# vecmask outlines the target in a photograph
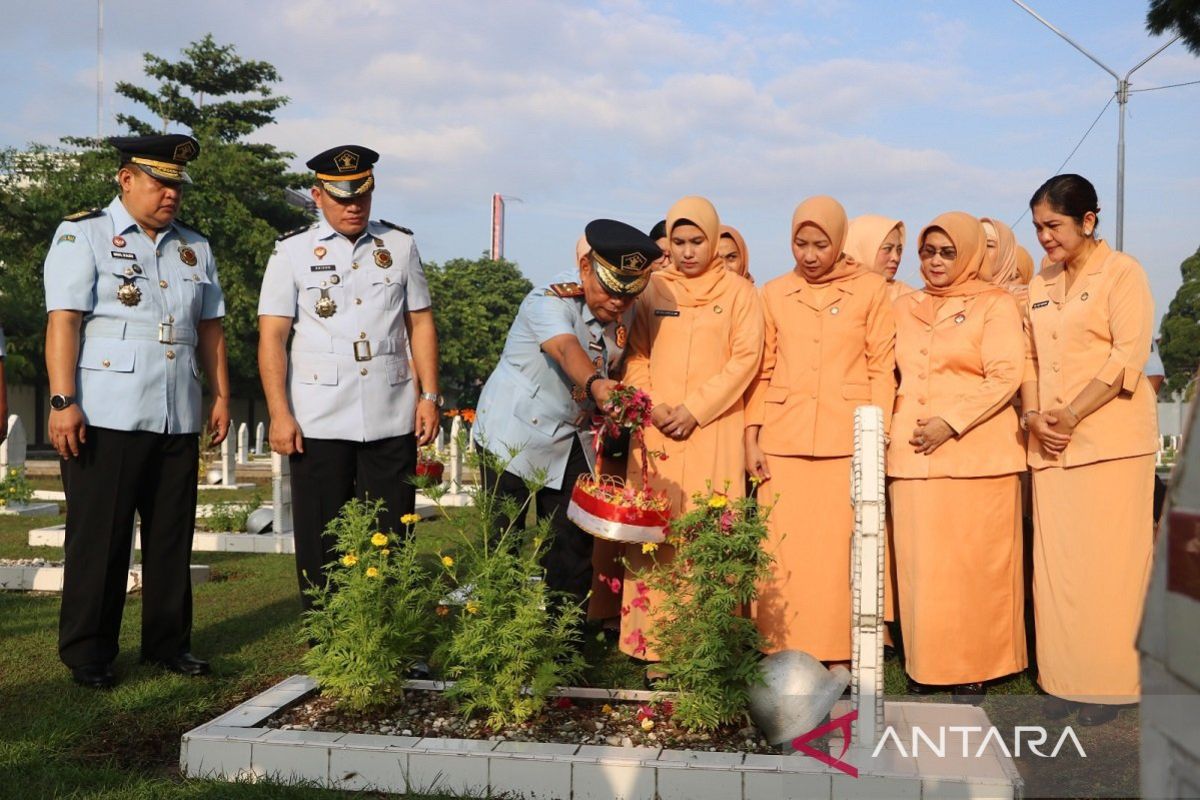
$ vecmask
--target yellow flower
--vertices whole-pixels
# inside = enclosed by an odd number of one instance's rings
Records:
[[[382,547],[388,543],[388,536],[381,532],[376,532],[371,538],[371,543],[378,547]]]
[[[384,548],[380,551],[382,555],[386,556],[390,554],[390,549],[388,548]]]
[[[655,726],[655,721],[649,718],[642,719],[641,725],[642,729],[647,732],[651,731]]]
[[[422,520],[421,519],[420,515],[414,513],[412,514],[406,514],[402,516],[400,520],[402,524],[409,526],[414,525]]]
[[[351,554],[346,554],[341,560],[342,564],[347,567],[352,567],[356,565],[358,561],[358,559],[355,555]]]
[[[374,567],[368,567],[366,571],[366,577],[371,578],[378,577],[379,573],[378,569]]]
[[[604,704],[601,709],[601,712],[606,715],[613,713],[613,708],[608,704]]]
[[[449,568],[453,566],[455,562],[453,557],[446,555],[441,558],[441,562],[444,567]]]
[[[647,542],[642,544],[642,554],[649,554],[655,552],[658,548],[658,544],[651,542]]]
[[[465,606],[466,613],[474,615],[477,614],[480,609],[479,604],[474,601],[468,601]]]
[[[715,494],[709,499],[707,504],[709,508],[718,509],[725,508],[728,503],[728,499],[726,495],[720,494]]]

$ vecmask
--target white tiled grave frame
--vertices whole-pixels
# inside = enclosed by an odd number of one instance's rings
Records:
[[[823,798],[912,797],[1019,798],[1022,784],[1013,764],[989,764],[975,776],[932,774],[926,762],[894,756],[880,769],[854,779],[807,757],[606,746],[371,735],[268,729],[261,723],[280,710],[316,691],[317,684],[305,675],[293,676],[215,719],[182,735],[180,766],[186,776],[245,781],[266,777],[287,782],[306,781],[337,789],[399,792],[436,790],[481,794],[509,793],[524,798],[575,800],[770,800]],[[567,689],[561,695],[639,699],[651,693]],[[923,715],[937,714],[936,704],[888,704],[888,723],[903,724],[910,705],[931,706]],[[983,710],[954,706],[954,714],[974,712],[987,722]],[[435,684],[413,681],[410,688],[427,688]]]

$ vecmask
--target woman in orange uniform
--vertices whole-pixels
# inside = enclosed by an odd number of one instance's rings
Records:
[[[1154,310],[1147,275],[1136,260],[1095,238],[1099,210],[1094,186],[1083,177],[1067,173],[1048,180],[1031,198],[1034,227],[1050,262],[1030,283],[1027,322],[1028,357],[1022,390],[1023,421],[1029,429],[1028,460],[1033,473],[1034,551],[1034,604],[1039,684],[1049,695],[1045,712],[1053,718],[1062,718],[1077,708],[1080,725],[1100,724],[1115,717],[1120,704],[1137,702],[1140,691],[1136,637],[1151,559],[1154,468],[1158,434],[1154,393],[1142,371],[1150,352]]]
[[[759,500],[774,507],[768,518],[769,547],[776,560],[771,578],[761,587],[756,612],[757,624],[770,643],[770,652],[797,648],[830,663],[850,659],[850,542],[855,520],[850,500],[854,410],[859,405],[877,405],[889,421],[895,395],[894,358],[895,326],[889,288],[883,276],[848,263],[843,252],[848,220],[842,207],[835,199],[819,195],[802,202],[793,213],[790,236],[795,269],[767,283],[763,290],[766,336],[762,368],[750,394],[746,434],[747,470],[761,481]]]
[[[685,197],[673,206],[667,216],[671,266],[653,274],[637,305],[631,329],[624,381],[647,392],[653,400],[652,426],[645,431],[646,448],[667,454],[650,471],[651,484],[669,496],[673,515],[681,515],[690,507],[692,494],[712,489],[735,498],[744,494],[744,394],[758,372],[763,348],[763,314],[759,295],[748,281],[725,269],[717,253],[721,225],[715,208],[703,197]],[[620,647],[626,654],[652,661],[658,660],[651,646],[654,613],[659,600],[652,592],[639,596],[638,581],[624,581]],[[673,548],[662,544],[654,555],[644,554],[641,545],[629,545],[625,551],[630,575],[672,557]],[[634,451],[629,459],[628,480],[639,483],[642,472],[641,453]]]
[[[1023,304],[1027,296],[1027,287],[1032,277],[1032,259],[1024,249],[1017,244],[1015,235],[1008,225],[995,218],[979,218],[988,241],[984,265],[980,272],[980,279],[1006,289],[1017,299],[1019,304]]]
[[[749,271],[749,258],[748,249],[744,239],[738,230],[732,226],[722,225],[718,246],[718,255],[728,270],[754,283],[754,279]]]
[[[1025,471],[1025,447],[1012,401],[1022,382],[1025,348],[1019,309],[1008,292],[978,278],[985,259],[984,231],[979,221],[962,211],[942,214],[921,232],[917,241],[925,287],[896,301],[896,359],[900,377],[887,460],[895,531],[895,551],[906,670],[917,692],[936,686],[950,686],[957,702],[978,702],[985,692],[985,681],[1020,671],[1027,665],[1024,623],[1024,595],[1019,474]]]
[[[847,259],[864,268],[884,276],[888,283],[891,301],[914,290],[903,281],[895,279],[904,249],[905,227],[903,222],[879,215],[868,214],[859,216],[850,221],[845,248]]]

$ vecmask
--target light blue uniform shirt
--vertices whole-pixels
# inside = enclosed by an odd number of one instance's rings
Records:
[[[117,196],[102,212],[58,225],[44,264],[46,309],[84,311],[77,368],[75,397],[89,425],[119,430],[179,434],[198,433],[201,427],[201,383],[196,351],[198,321],[224,317],[224,299],[210,245],[202,235],[176,222],[158,234],[156,242],[140,229]],[[120,301],[117,291],[127,283],[141,292],[135,306]]]
[[[257,313],[294,319],[288,382],[292,411],[305,437],[363,442],[410,434],[415,430],[416,388],[410,370],[410,354],[404,312],[426,310],[431,304],[428,288],[413,235],[385,223],[372,221],[354,243],[336,232],[323,217],[319,223],[279,240],[265,271]],[[332,314],[323,317],[317,312],[320,302]]]
[[[590,464],[594,462],[589,417],[581,428],[575,423],[584,409],[572,398],[572,381],[553,358],[541,350],[542,343],[562,334],[574,334],[603,375],[615,374],[624,355],[625,335],[618,337],[618,327],[622,325],[627,333],[633,314],[632,306],[619,321],[606,325],[594,316],[583,298],[559,298],[547,285],[534,289],[523,301],[509,332],[501,358],[481,392],[472,434],[476,442],[507,463],[506,471],[530,480],[539,469],[544,470],[547,487],[560,489],[574,438],[579,435]],[[556,275],[552,283],[579,282],[577,270]],[[510,449],[518,452],[510,459]]]

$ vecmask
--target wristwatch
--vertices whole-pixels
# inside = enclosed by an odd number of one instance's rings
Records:
[[[444,400],[443,396],[437,393],[429,392],[422,392],[419,399],[433,402],[438,408],[442,408],[444,405]]]
[[[75,398],[72,396],[60,394],[53,394],[50,399],[50,405],[53,410],[64,410],[75,402]]]

